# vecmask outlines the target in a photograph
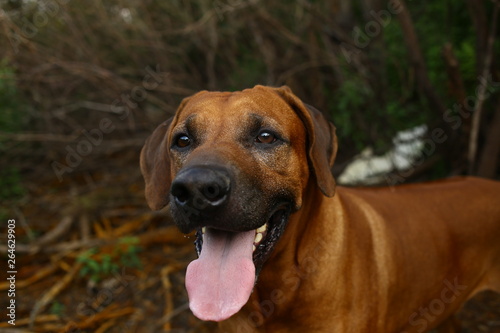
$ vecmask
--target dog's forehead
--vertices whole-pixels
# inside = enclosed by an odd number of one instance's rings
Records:
[[[220,121],[230,119],[237,119],[242,120],[250,115],[257,115],[267,119],[273,119],[285,123],[294,123],[298,118],[293,109],[277,94],[271,91],[267,91],[263,95],[261,91],[255,91],[255,89],[248,89],[243,91],[229,92],[201,92],[191,97],[178,116],[178,121],[181,122],[195,115],[202,118],[216,119]]]

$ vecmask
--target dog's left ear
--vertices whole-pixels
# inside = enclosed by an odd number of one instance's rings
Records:
[[[284,86],[276,89],[278,93],[295,111],[299,116],[305,125],[308,136],[308,154],[318,186],[324,195],[330,197],[334,196],[336,184],[332,172],[333,165],[337,151],[337,138],[335,132],[335,126],[325,118],[325,116],[317,109],[302,102],[297,96],[293,94],[289,87]]]
[[[168,141],[168,130],[173,119],[172,117],[158,126],[152,134],[146,141],[144,146],[141,151],[140,158],[140,166],[145,182],[145,196],[149,207],[153,210],[157,210],[161,209],[167,205],[169,201],[169,193],[171,180],[170,173],[170,165]]]
[[[176,124],[178,116],[192,97],[192,96],[183,99],[173,117],[160,124],[146,141],[144,146],[141,151],[140,158],[140,166],[145,182],[145,196],[149,207],[153,210],[159,210],[166,206],[169,202],[172,179],[169,152],[170,145],[169,138],[169,134],[172,126]],[[201,94],[206,92],[198,92]]]

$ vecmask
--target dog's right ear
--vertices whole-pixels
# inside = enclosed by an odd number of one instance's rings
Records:
[[[159,210],[166,206],[169,202],[169,196],[170,186],[172,181],[170,164],[168,134],[173,117],[158,126],[146,141],[144,146],[141,151],[140,158],[140,166],[145,182],[145,196],[149,207],[153,210]]]
[[[308,157],[312,167],[318,186],[324,195],[331,198],[335,193],[336,183],[332,173],[332,169],[337,151],[337,140],[335,127],[332,123],[328,121],[320,111],[313,107],[303,103],[287,86],[277,88],[273,88],[290,106],[297,114],[303,122],[308,136]]]

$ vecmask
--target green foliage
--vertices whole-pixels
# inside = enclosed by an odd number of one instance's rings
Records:
[[[100,253],[97,248],[93,248],[83,253],[77,258],[77,262],[82,263],[82,267],[79,275],[88,277],[93,281],[97,282],[118,272],[120,267],[140,268],[142,265],[138,254],[142,249],[137,245],[138,241],[137,237],[125,237],[120,239],[117,245],[111,254],[107,253]]]
[[[1,132],[12,133],[21,130],[24,126],[24,116],[26,108],[19,95],[15,82],[15,75],[14,71],[8,64],[6,60],[1,60],[0,63],[0,151],[6,149],[6,139],[1,137]],[[12,163],[5,164],[8,165],[0,168],[0,201],[7,202],[18,200],[25,194],[25,190],[21,183],[21,175],[19,169],[13,166]],[[9,162],[5,160],[0,162]]]
[[[461,73],[463,78],[466,83],[473,84],[477,84],[476,75],[476,61],[474,41],[471,39],[467,40],[463,40],[455,49],[455,54],[460,65]]]
[[[365,108],[370,100],[373,96],[373,93],[370,87],[358,77],[354,76],[345,82],[335,93],[334,96],[330,101],[330,105],[327,107],[331,110],[335,110],[333,117],[336,124],[340,129],[337,134],[341,140],[351,137],[358,149],[362,149],[367,140],[366,133],[357,130],[355,126],[356,122],[356,113]]]
[[[229,90],[235,90],[244,89],[252,86],[261,81],[262,76],[266,71],[264,64],[260,58],[253,57],[248,50],[243,49],[241,53],[242,57],[238,57],[238,65],[235,71],[231,72],[229,78]]]
[[[459,63],[460,71],[466,87],[467,91],[473,92],[477,83],[476,73],[475,34],[468,9],[465,2],[427,2],[423,3],[417,2],[413,2],[409,5],[415,25],[415,29],[418,35],[421,49],[424,54],[429,76],[433,86],[440,95],[446,98],[447,94],[447,84],[448,80],[443,53],[443,48],[446,43],[450,43],[454,53]],[[451,104],[455,101],[447,100]]]
[[[131,237],[124,237],[120,239],[119,244],[126,245],[126,251],[118,251],[118,257],[119,255],[121,265],[125,267],[138,268],[142,266],[138,253],[142,251],[141,247],[137,245],[139,243],[139,239],[136,237],[129,236]]]
[[[97,253],[97,249],[93,248],[78,256],[77,262],[84,264],[83,265],[80,271],[80,276],[89,276],[91,280],[95,281],[99,281],[101,277],[101,270],[100,263],[92,257]]]
[[[4,202],[9,201],[13,201],[18,200],[23,197],[25,193],[25,189],[21,183],[21,177],[20,173],[18,169],[14,167],[6,167],[0,171],[0,201]]]
[[[12,217],[10,210],[11,209],[9,209],[5,207],[1,207],[0,205],[0,221],[5,221]]]
[[[7,132],[14,132],[20,130],[23,126],[25,106],[20,97],[15,82],[15,72],[8,64],[6,60],[0,60],[0,131]],[[0,149],[2,149],[2,141],[0,136]]]
[[[51,305],[49,312],[60,317],[63,316],[64,313],[66,309],[64,304],[63,304],[58,301],[54,301]]]

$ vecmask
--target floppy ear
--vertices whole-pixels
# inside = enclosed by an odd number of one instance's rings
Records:
[[[337,138],[335,132],[335,126],[325,118],[325,117],[320,111],[313,107],[303,103],[297,96],[293,94],[289,87],[285,86],[276,89],[280,95],[295,111],[304,123],[308,137],[308,157],[316,178],[317,184],[320,189],[325,196],[332,197],[335,193],[336,184],[331,170],[337,153]]]
[[[146,141],[144,146],[141,151],[140,158],[140,166],[145,182],[145,196],[149,207],[153,210],[159,210],[167,205],[169,201],[169,196],[170,186],[172,181],[171,176],[168,140],[168,132],[173,118],[171,118],[158,126],[152,134]]]
[[[169,154],[169,150],[170,146],[169,137],[171,126],[176,123],[177,116],[189,101],[190,96],[182,100],[176,112],[175,116],[160,124],[146,141],[144,146],[141,151],[140,158],[140,166],[145,182],[145,196],[149,207],[153,210],[159,210],[166,206],[169,202],[170,190],[172,179]]]

